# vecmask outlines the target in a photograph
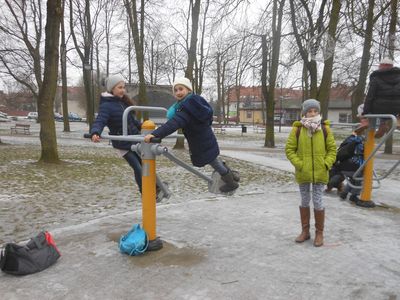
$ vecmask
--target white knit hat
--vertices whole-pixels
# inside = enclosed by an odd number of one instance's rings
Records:
[[[364,103],[363,103],[359,105],[357,109],[357,117],[362,117],[362,115],[364,107]]]
[[[382,59],[379,63],[381,65],[393,65],[394,63],[391,59],[386,57],[387,58]]]
[[[304,101],[302,105],[302,114],[305,115],[309,109],[314,108],[318,110],[319,113],[320,111],[320,102],[317,100],[313,99],[309,99],[305,101]]]
[[[190,90],[191,91],[193,91],[192,85],[189,79],[184,77],[180,78],[175,79],[174,83],[173,84],[173,85],[172,89],[174,94],[174,89],[176,85],[180,85],[184,86]]]
[[[106,80],[106,90],[109,92],[111,92],[114,87],[120,82],[125,82],[125,81],[124,77],[120,74],[116,74],[114,75],[110,75]]]

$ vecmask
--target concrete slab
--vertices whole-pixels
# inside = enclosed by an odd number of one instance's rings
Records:
[[[85,223],[52,231],[62,254],[57,264],[40,273],[23,277],[0,275],[1,299],[397,299],[400,295],[400,216],[392,211],[362,209],[340,201],[326,201],[326,222],[325,245],[320,248],[312,247],[312,240],[300,245],[293,242],[300,229],[298,213],[297,187],[293,185],[283,190],[276,188],[262,194],[238,193],[231,197],[221,197],[171,205],[158,205],[158,234],[164,242],[164,249],[136,257],[130,257],[119,253],[117,243],[119,237],[135,223],[140,212],[133,212],[101,218]]]
[[[117,242],[120,236],[128,231],[134,223],[140,223],[141,210],[101,217],[81,224],[47,229],[52,232],[62,254],[57,264],[40,273],[22,277],[0,274],[0,299],[193,299],[400,299],[400,218],[398,192],[398,177],[394,176],[382,182],[382,188],[373,192],[374,201],[389,203],[389,208],[377,207],[373,209],[358,208],[347,201],[342,201],[334,194],[325,195],[326,215],[325,245],[320,248],[312,247],[312,240],[299,245],[293,242],[300,230],[298,207],[299,203],[298,187],[295,183],[259,187],[253,191],[253,185],[242,186],[236,194],[230,197],[201,194],[198,200],[170,204],[162,203],[157,207],[158,233],[164,243],[164,249],[137,257],[130,257],[119,253]],[[261,168],[272,168],[292,172],[292,168],[285,158],[283,152],[266,153],[257,149],[246,149],[242,151],[227,149],[222,154],[253,163]],[[63,135],[60,143],[76,144],[84,147],[87,143],[81,139],[83,130],[79,127],[75,133]],[[38,136],[25,138],[5,136],[4,141],[19,143],[38,143]],[[237,145],[238,141],[234,140],[222,145]]]

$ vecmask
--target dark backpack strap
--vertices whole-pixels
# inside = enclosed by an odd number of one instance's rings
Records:
[[[301,129],[303,127],[297,127],[296,132],[296,137],[298,141],[300,135]]]
[[[328,133],[327,134],[327,129],[325,124],[321,124],[323,125],[321,126],[325,140],[326,141]]]
[[[325,148],[326,146],[326,141],[328,133],[327,130],[326,126],[322,121],[321,124],[321,129],[322,129],[325,142]],[[296,131],[296,135],[297,143],[298,144],[299,137],[301,132],[301,128],[303,127],[297,127]]]

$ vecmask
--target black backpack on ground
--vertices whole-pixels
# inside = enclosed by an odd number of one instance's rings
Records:
[[[41,232],[35,237],[30,239],[26,245],[20,245],[13,243],[7,243],[2,251],[0,255],[0,267],[3,272],[14,275],[26,275],[42,271],[56,262],[60,256],[59,252],[50,233],[46,231],[47,232]]]

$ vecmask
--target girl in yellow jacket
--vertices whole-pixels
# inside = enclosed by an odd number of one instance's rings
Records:
[[[322,199],[324,185],[328,182],[329,176],[328,172],[335,161],[336,157],[336,144],[332,133],[329,128],[329,121],[321,122],[320,107],[320,102],[314,99],[308,99],[302,103],[302,119],[293,123],[293,127],[286,144],[285,151],[288,158],[295,168],[295,177],[300,189],[301,199],[300,212],[302,231],[300,235],[296,238],[296,242],[300,243],[310,239],[310,215],[311,185],[312,187],[312,197],[314,209],[315,225],[316,231],[315,235],[314,246],[318,247],[323,245],[323,231],[324,227],[325,211]]]

